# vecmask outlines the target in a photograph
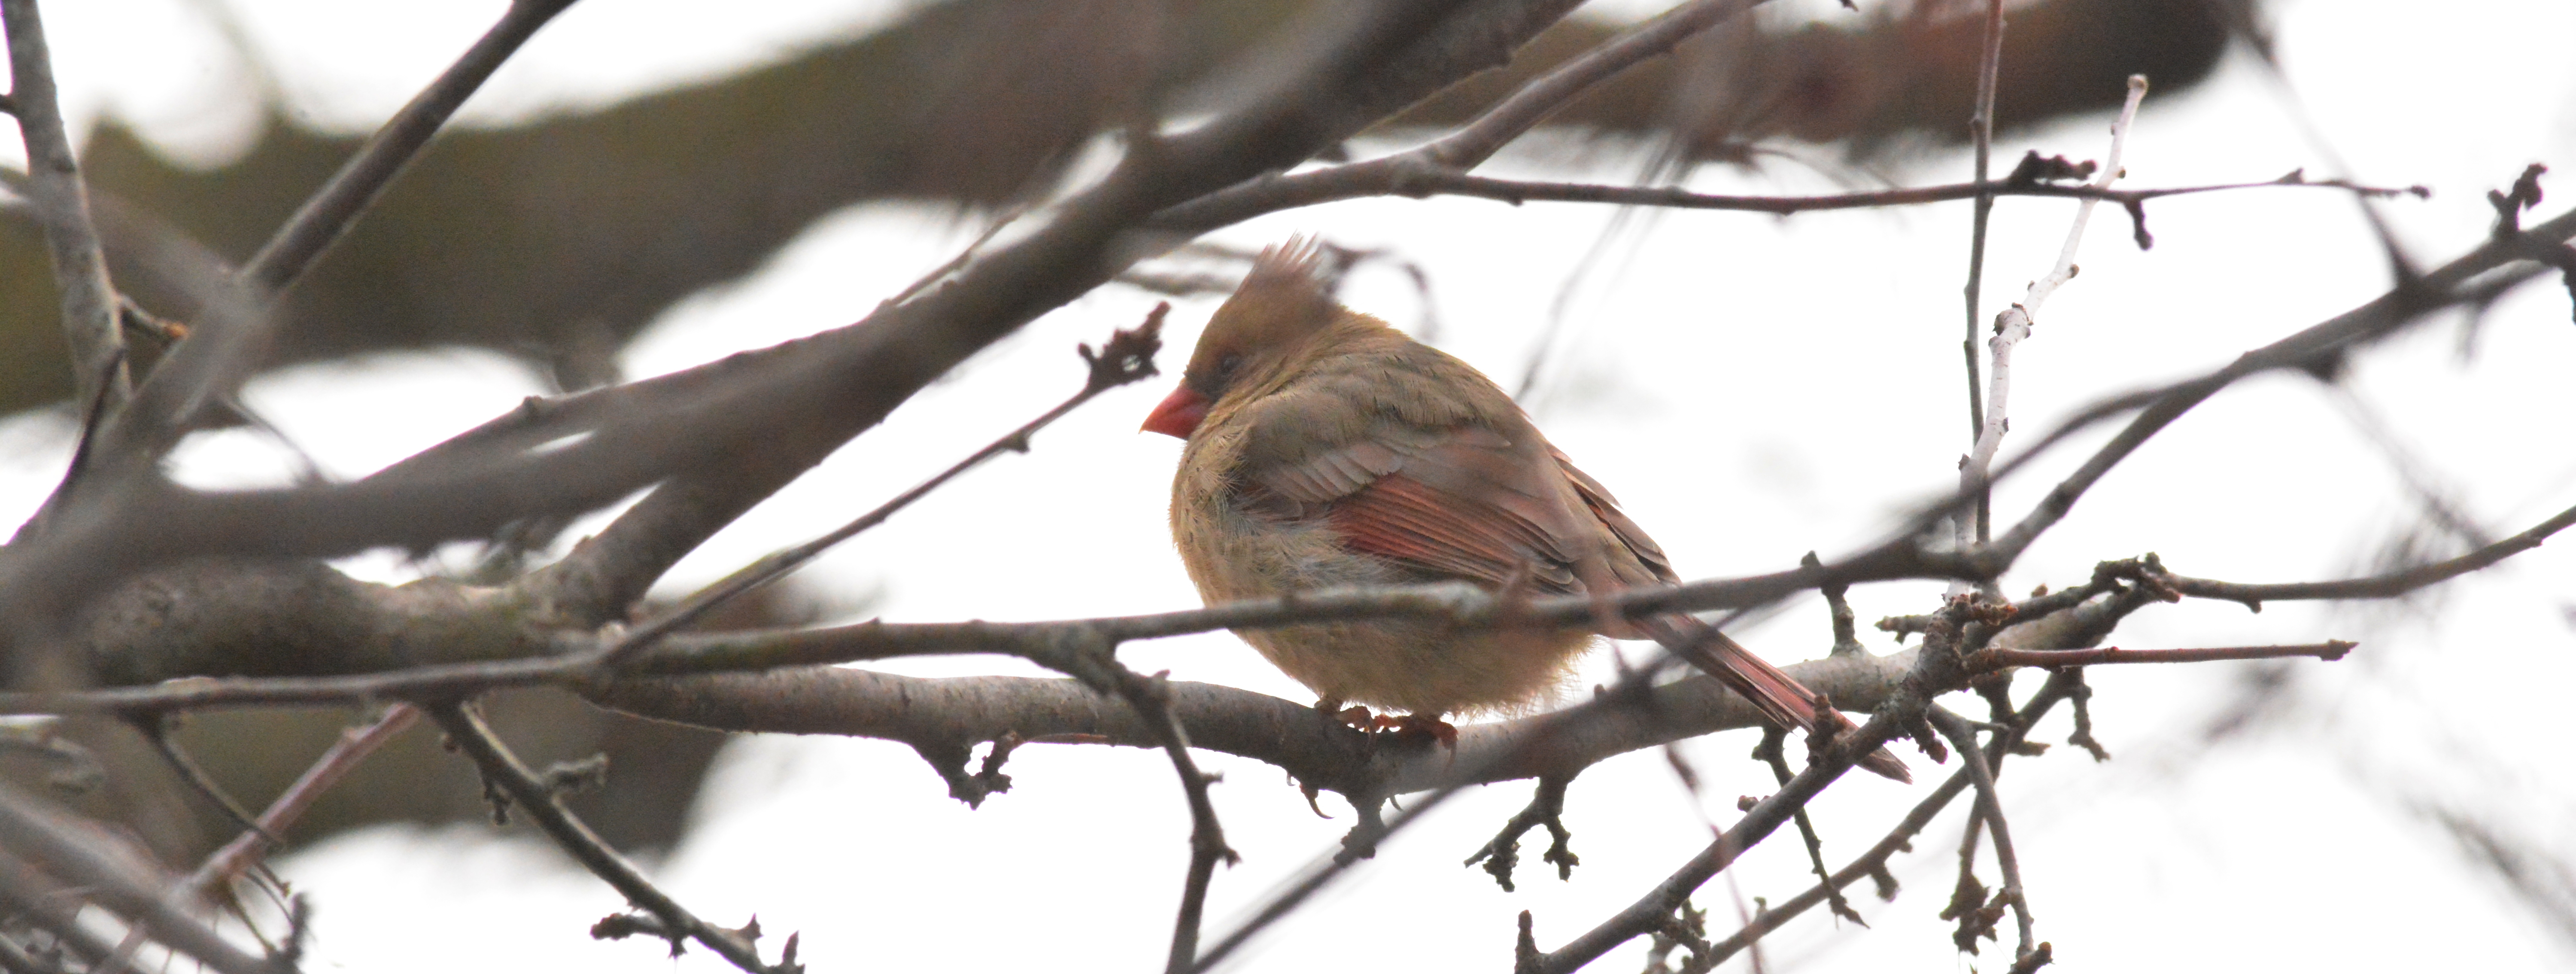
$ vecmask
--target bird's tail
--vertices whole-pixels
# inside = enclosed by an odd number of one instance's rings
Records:
[[[1749,701],[1777,726],[1836,735],[1856,729],[1847,716],[1822,704],[1824,698],[1713,627],[1683,614],[1653,619],[1649,627],[1667,630],[1660,642]],[[1908,766],[1883,746],[1856,762],[1863,768],[1896,781],[1911,783]]]

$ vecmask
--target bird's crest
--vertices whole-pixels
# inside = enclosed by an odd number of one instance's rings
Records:
[[[1318,238],[1308,235],[1296,235],[1282,243],[1265,247],[1255,259],[1251,271],[1242,284],[1242,290],[1303,290],[1320,297],[1329,297],[1331,268]]]

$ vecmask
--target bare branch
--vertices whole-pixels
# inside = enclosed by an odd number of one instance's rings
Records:
[[[16,117],[29,160],[28,198],[43,227],[62,304],[62,325],[69,347],[79,401],[100,400],[112,408],[122,403],[129,392],[121,329],[117,322],[118,301],[106,267],[98,232],[90,216],[88,196],[59,107],[49,50],[36,0],[8,0],[0,5],[0,21],[5,21],[11,69],[10,113]]]
[[[2019,343],[2030,336],[2041,308],[2057,288],[2077,274],[2075,257],[2097,201],[2089,199],[2080,202],[2054,267],[2029,285],[2023,300],[1997,315],[1988,347],[1991,358],[1990,382],[1973,447],[1960,468],[1960,494],[1976,497],[1974,510],[1963,509],[1955,518],[1955,547],[1961,550],[1990,541],[1991,467],[2009,427],[2009,400],[2012,354]],[[2132,75],[2123,107],[2112,127],[2112,144],[2092,188],[2103,190],[2123,174],[2122,153],[2137,109],[2148,87],[2145,77]],[[1991,38],[1999,44],[1999,30]]]
[[[1916,205],[1974,199],[1980,196],[2078,199],[2120,203],[2125,209],[2166,197],[2270,188],[2320,188],[2371,196],[2424,193],[2423,187],[2392,188],[2362,185],[2343,180],[2317,181],[2287,179],[2124,190],[2014,178],[1819,195],[1739,195],[1703,193],[1668,187],[1516,180],[1485,177],[1427,165],[1409,164],[1346,174],[1342,168],[1279,178],[1281,182],[1265,185],[1261,213],[1351,199],[1385,196],[1423,198],[1440,195],[1482,198],[1517,205],[1530,202],[1567,202],[1691,210],[1736,211],[1785,216],[1799,213]],[[1335,176],[1331,181],[1295,182],[1310,176]],[[1173,210],[1195,214],[1195,204]]]
[[[475,763],[487,782],[501,790],[569,855],[613,887],[631,903],[653,915],[672,936],[675,954],[682,938],[695,940],[750,974],[799,974],[801,968],[788,961],[774,967],[761,962],[755,945],[738,933],[703,922],[658,888],[562,806],[557,795],[498,740],[480,718],[457,702],[428,706],[428,714]]]
[[[1170,684],[1165,673],[1149,679],[1116,664],[1104,645],[1098,655],[1115,667],[1114,691],[1130,705],[1155,735],[1180,778],[1192,823],[1189,839],[1191,853],[1167,959],[1166,974],[1182,974],[1194,968],[1206,898],[1216,865],[1239,863],[1239,856],[1227,845],[1208,790],[1215,777],[1199,771],[1189,752],[1191,744],[1183,724],[1170,707]]]
[[[455,112],[518,49],[556,15],[571,6],[574,0],[512,0],[502,17],[454,63],[383,126],[261,247],[239,272],[255,291],[263,293],[281,289],[297,278],[371,205]]]
[[[2286,369],[2319,369],[2353,350],[2392,335],[2435,310],[2471,299],[2471,279],[2520,260],[2527,243],[2560,241],[2576,234],[2576,211],[2570,211],[2511,240],[2492,241],[2357,308],[2243,355],[2221,369],[2146,393],[2118,397],[2085,410],[2065,422],[1997,472],[1997,478],[2008,475],[2067,436],[2120,412],[2138,411],[2130,423],[2049,492],[2020,523],[1966,559],[1977,566],[1971,573],[1987,577],[1997,574],[2051,526],[2064,517],[2083,493],[2135,450],[2189,410],[2246,377]]]
[[[2156,580],[2181,595],[2239,602],[2258,612],[2265,601],[2392,598],[2484,568],[2541,545],[2549,536],[2576,524],[2576,507],[2570,507],[2525,531],[2451,559],[2374,576],[2334,581],[2264,584],[2235,583],[2173,575],[2157,569]]]
[[[1965,330],[1962,346],[1972,443],[1979,437],[1986,422],[1976,346],[1988,229],[1994,198],[1990,192],[1980,191],[1975,197],[1969,265],[1963,291]],[[1994,108],[2004,29],[2003,0],[1987,0],[1980,52],[1976,106],[1969,125],[1973,150],[1973,182],[1982,186],[1989,181]],[[1974,536],[1982,543],[1988,537],[1981,495]]]
[[[1565,946],[1541,955],[1535,968],[1544,974],[1566,974],[1584,966],[1617,945],[1657,929],[1700,886],[1729,864],[1743,851],[1760,842],[1864,756],[1896,734],[1896,722],[1883,716],[1836,740],[1828,751],[1816,757],[1808,768],[1745,813],[1739,821],[1637,902]]]
[[[330,748],[259,815],[259,830],[246,830],[206,859],[186,882],[191,890],[200,893],[217,888],[256,865],[270,846],[270,837],[284,833],[320,797],[381,746],[417,722],[420,712],[413,705],[398,703],[388,707],[378,719],[364,728],[345,729]]]
[[[1292,175],[1269,174],[1156,213],[1152,226],[1200,232],[1281,209],[1365,195],[1407,192],[1421,178],[1461,177],[1503,146],[1594,85],[1670,49],[1679,42],[1755,7],[1766,0],[1693,0],[1634,27],[1526,85],[1454,133],[1414,149],[1381,158]]]
[[[2015,914],[2019,937],[2015,958],[2028,957],[2037,947],[2016,851],[2012,843],[1986,750],[1978,745],[1973,728],[1963,718],[1937,705],[1927,707],[1926,716],[1962,756],[1966,772],[1978,791],[1979,816],[1993,836],[1997,862],[2004,883],[1999,896],[2008,903]]]
[[[187,904],[172,884],[155,875],[139,861],[114,855],[112,844],[89,832],[92,825],[71,821],[10,784],[0,783],[0,844],[71,883],[86,887],[88,896],[132,918],[160,942],[225,974],[275,974],[292,970],[292,965],[247,953],[187,914]]]
[[[1885,865],[1897,852],[1910,851],[1912,841],[1948,804],[1970,788],[1970,773],[1964,768],[1937,787],[1904,816],[1894,828],[1872,848],[1835,873],[1830,880],[1766,909],[1735,934],[1714,944],[1702,956],[1706,968],[1713,968],[1795,917],[1831,899],[1827,887],[1846,887],[1865,877],[1879,877],[1881,898],[1892,898],[1897,892]],[[1988,762],[1997,762],[2025,737],[2027,730],[2067,696],[2070,687],[2080,686],[2080,678],[2072,672],[2054,674],[2018,713],[2015,728],[1987,749]]]
[[[529,577],[526,589],[576,616],[604,622],[636,597],[678,557],[866,428],[935,377],[1032,318],[1108,280],[1135,260],[1168,244],[1165,235],[1137,233],[1152,212],[1301,161],[1464,75],[1498,62],[1575,5],[1574,0],[1410,0],[1353,8],[1342,32],[1316,47],[1304,71],[1292,72],[1233,110],[1189,131],[1140,143],[1100,183],[1057,206],[1047,225],[964,266],[904,304],[881,308],[856,325],[806,341],[799,361],[763,364],[764,376],[730,375],[724,386],[773,405],[751,411],[768,416],[793,403],[792,421],[765,424],[786,434],[717,442],[758,444],[729,458],[721,473],[681,464],[666,469],[691,471],[662,486],[559,563]]]
[[[2067,650],[2030,650],[1990,647],[1971,657],[1970,666],[1976,669],[1997,669],[2019,666],[2058,668],[2131,663],[2177,663],[2309,657],[2327,661],[2339,660],[2359,644],[2341,639],[2314,644],[2149,650],[2131,650],[2114,647]]]

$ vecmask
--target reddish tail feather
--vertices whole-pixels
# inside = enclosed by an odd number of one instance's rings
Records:
[[[1748,700],[1776,725],[1790,729],[1824,730],[1820,723],[1831,723],[1837,733],[1853,729],[1851,723],[1837,711],[1820,706],[1821,697],[1784,672],[1714,628],[1686,616],[1658,619],[1678,637],[1665,642],[1682,656]],[[1861,768],[1900,782],[1911,783],[1908,766],[1883,746],[1858,761]]]

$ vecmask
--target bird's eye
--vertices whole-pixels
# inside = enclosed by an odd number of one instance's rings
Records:
[[[1218,374],[1220,378],[1230,378],[1240,366],[1242,358],[1240,354],[1229,354],[1222,357],[1218,363]]]

